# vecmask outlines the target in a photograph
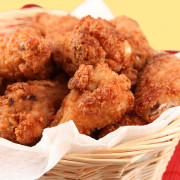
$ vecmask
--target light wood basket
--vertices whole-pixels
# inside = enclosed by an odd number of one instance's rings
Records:
[[[165,128],[161,131],[152,135],[124,143],[110,149],[101,150],[68,154],[64,156],[54,168],[42,176],[39,180],[75,179],[89,180],[96,180],[94,179],[103,180],[110,180],[114,179],[129,180],[160,180],[173,153],[176,145],[177,145],[180,138],[180,117],[176,119]],[[6,33],[17,27],[29,26],[32,18],[36,13],[41,12],[45,12],[52,13],[58,15],[65,15],[68,13],[63,11],[57,10],[47,10],[39,8],[31,8],[28,9],[8,11],[0,14],[0,33]]]

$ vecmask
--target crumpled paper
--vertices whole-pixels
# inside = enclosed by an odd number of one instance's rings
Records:
[[[42,139],[36,146],[32,147],[28,147],[21,145],[13,143],[5,139],[0,138],[0,179],[6,180],[10,180],[14,179],[19,180],[28,180],[37,179],[43,175],[46,172],[53,168],[65,154],[75,152],[95,150],[107,148],[110,148],[124,142],[145,136],[153,134],[161,130],[167,126],[171,121],[180,116],[180,106],[169,109],[166,111],[156,120],[152,123],[144,126],[131,126],[121,127],[117,130],[111,133],[99,140],[96,140],[88,136],[80,134],[72,120],[68,122],[53,128],[48,128],[44,130]],[[100,17],[108,19],[114,18],[112,14],[102,0],[88,0],[71,13],[76,16],[81,17],[89,14],[96,18],[96,17]],[[180,52],[179,55],[180,58]]]
[[[76,18],[81,18],[85,16],[90,15],[94,18],[98,18],[99,17],[109,20],[114,18],[114,16],[110,10],[102,0],[87,0],[83,3],[77,8],[73,11],[72,10],[71,15],[78,17]]]

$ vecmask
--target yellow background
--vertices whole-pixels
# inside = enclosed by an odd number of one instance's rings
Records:
[[[157,49],[172,50],[180,50],[180,0],[104,0],[115,16],[119,15],[124,14],[138,21],[143,31],[146,35],[152,46]],[[84,0],[30,0],[32,1],[24,0],[0,0],[0,11],[5,11],[11,9],[16,9],[21,7],[26,4],[33,3],[38,4],[48,9],[60,9],[70,11],[77,7]]]

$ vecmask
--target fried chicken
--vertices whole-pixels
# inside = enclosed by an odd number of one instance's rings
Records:
[[[71,36],[71,33],[69,32],[62,32],[56,29],[53,29],[55,30],[51,30],[46,36],[46,39],[52,43],[53,45],[53,50],[52,52],[53,58],[56,64],[59,69],[63,69],[68,75],[73,76],[75,72],[78,68],[78,66],[73,63],[72,64],[72,60],[70,56],[70,47],[69,43],[68,43]]]
[[[133,65],[129,67],[122,70],[121,73],[125,75],[126,75],[126,76],[131,82],[131,84],[134,90],[134,87],[137,83],[138,80],[139,70],[135,69],[133,66]]]
[[[35,81],[19,82],[8,86],[6,92],[5,90],[5,95],[0,97],[0,136],[9,140],[25,145],[34,145],[41,138],[43,129],[47,127],[51,123],[52,119],[60,105],[64,97],[68,92],[68,90],[65,84],[60,84],[56,81],[51,81],[43,80],[41,81]]]
[[[44,79],[50,76],[52,69],[52,65],[50,60],[50,56],[52,51],[52,44],[46,41],[41,35],[39,31],[32,28],[27,27],[25,28],[16,30],[1,37],[0,38],[0,60],[1,58],[0,67],[0,76],[1,76],[9,80],[20,80],[18,81],[25,79]]]
[[[134,104],[134,97],[130,90],[129,90],[131,85],[129,79],[127,79],[125,75],[119,75],[111,70],[109,68],[107,64],[103,63],[98,63],[95,67],[91,65],[81,65],[73,77],[69,80],[68,86],[71,90],[64,100],[62,105],[56,116],[56,118],[52,125],[65,123],[70,120],[73,120],[79,131],[81,133],[88,135],[92,133],[97,129],[103,128],[107,125],[118,122],[124,114],[132,109]]]
[[[60,16],[55,15],[46,13],[38,13],[34,18],[32,22],[32,26],[35,28],[40,30],[43,35],[47,35],[51,30],[57,29],[63,32],[67,32],[72,30],[77,22],[80,21],[77,18],[70,15]]]
[[[125,38],[121,36],[121,34],[116,31],[114,26],[108,21],[100,18],[96,19],[93,18],[89,16],[82,18],[78,25],[77,25],[73,31],[72,37],[70,41],[70,49],[72,58],[72,62],[77,65],[86,64],[90,64],[94,65],[98,62],[105,61],[109,65],[111,69],[117,72],[119,72],[122,68],[127,66],[131,63],[132,59],[132,51],[131,46]]]
[[[171,107],[178,106],[180,105],[180,59],[174,56],[174,55],[167,54],[163,54],[155,57],[150,61],[149,62],[143,71],[141,75],[135,91],[135,110],[137,114],[143,118],[148,122],[151,122],[155,120],[162,112]]]
[[[39,13],[34,17],[33,21],[32,26],[40,30],[43,35],[45,35],[45,38],[53,44],[53,50],[52,52],[54,61],[55,61],[57,66],[62,69],[67,73],[72,76],[78,68],[78,66],[72,63],[72,61],[69,55],[70,53],[69,46],[70,46],[68,42],[70,37],[71,32],[75,26],[79,21],[78,19],[70,15],[62,16],[57,16],[52,14],[44,13]]]
[[[151,46],[149,44],[146,38],[146,37],[141,30],[140,27],[136,21],[128,17],[124,16],[119,16],[117,17],[111,21],[116,27],[117,31],[119,31],[123,36],[127,37],[129,41],[133,44],[133,51],[136,57],[134,63],[134,67],[138,69],[142,69],[144,66],[146,59],[148,59],[155,53]]]
[[[126,38],[122,37],[120,33],[116,31],[114,26],[109,22],[101,18],[95,19],[89,16],[88,16],[81,19],[80,21],[71,32],[65,33],[61,31],[55,30],[46,35],[48,40],[53,43],[54,50],[53,51],[53,56],[56,63],[57,64],[62,67],[64,71],[71,75],[76,71],[81,64],[91,65],[95,65],[95,64],[100,62],[104,62],[108,63],[111,69],[118,72],[123,68],[128,67],[132,63],[133,57],[131,46]]]
[[[137,22],[134,20],[125,16],[121,16],[117,17],[111,21],[116,27],[116,29],[122,36],[126,37],[131,44],[133,49],[133,52],[135,56],[134,60],[130,68],[127,68],[121,72],[124,73],[131,81],[133,86],[134,85],[135,85],[137,81],[138,75],[138,70],[141,70],[144,66],[146,62],[147,59],[149,59],[157,53],[156,51],[152,49],[152,48],[149,44],[145,36],[141,30]],[[137,72],[135,77],[135,71]],[[131,74],[133,71],[133,75]]]
[[[124,116],[122,118],[119,122],[115,124],[111,124],[100,130],[100,132],[98,136],[98,139],[103,137],[110,133],[111,132],[115,131],[117,129],[122,126],[126,126],[139,125],[146,125],[147,123],[147,122],[138,116],[136,115],[134,111],[130,112],[129,114],[127,114]]]

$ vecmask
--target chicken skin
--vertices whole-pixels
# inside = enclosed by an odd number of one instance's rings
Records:
[[[111,21],[116,27],[116,30],[122,34],[123,36],[127,37],[129,41],[131,41],[132,46],[133,44],[133,51],[136,57],[134,63],[134,67],[138,69],[142,69],[144,66],[146,59],[148,59],[155,53],[151,46],[149,44],[146,38],[146,37],[141,30],[137,22],[134,20],[125,16],[119,16],[117,17]]]
[[[34,18],[32,22],[32,26],[35,28],[40,30],[43,35],[47,35],[51,30],[56,29],[57,29],[63,32],[67,32],[72,31],[72,30],[77,22],[80,21],[77,18],[70,15],[60,16],[55,15],[46,13],[38,13]]]
[[[5,95],[0,97],[0,137],[2,137],[12,141],[18,143],[25,145],[33,145],[38,142],[42,135],[43,129],[47,127],[51,122],[64,97],[68,92],[67,87],[63,84],[59,84],[59,82],[53,81],[41,80],[43,81],[35,81],[19,82],[8,86],[5,92]]]
[[[174,55],[167,54],[163,54],[155,57],[148,63],[144,70],[143,70],[136,88],[135,93],[135,112],[149,123],[155,120],[162,112],[171,107],[179,106],[180,104],[180,59],[174,56]]]
[[[52,44],[46,41],[41,35],[39,31],[29,27],[26,28],[20,29],[19,29],[7,34],[4,36],[0,36],[0,76],[1,76],[9,80],[16,80],[20,81],[24,79],[44,79],[50,76],[52,69],[52,65],[50,60],[50,56],[52,51]]]
[[[101,18],[95,19],[89,16],[82,18],[80,22],[78,24],[73,31],[72,36],[73,38],[70,39],[70,47],[72,62],[77,65],[85,64],[89,64],[93,65],[97,63],[97,62],[101,62],[102,60],[106,62],[113,71],[119,72],[122,68],[127,66],[131,63],[132,57],[132,53],[131,46],[126,39],[121,37],[121,34],[116,31],[114,26],[109,22]]]
[[[54,60],[56,64],[59,69],[63,69],[68,75],[73,76],[75,72],[78,68],[78,65],[74,64],[70,56],[70,46],[68,42],[71,36],[71,32],[63,32],[56,29],[53,29],[55,30],[51,30],[46,36],[46,39],[53,44],[53,51],[52,49],[53,60]]]
[[[114,26],[109,22],[101,18],[95,19],[89,16],[85,16],[87,17],[82,18],[72,31],[66,33],[55,30],[47,35],[47,39],[52,43],[54,48],[53,55],[56,64],[62,67],[64,71],[71,75],[76,71],[81,64],[94,65],[100,62],[106,62],[113,71],[118,72],[122,69],[129,66],[132,62],[133,56],[131,45],[126,38],[122,37],[120,33],[116,31]]]
[[[130,68],[127,68],[121,72],[124,73],[131,81],[133,86],[134,85],[137,83],[138,74],[138,70],[141,70],[144,66],[146,62],[147,59],[149,59],[157,53],[156,51],[152,49],[147,40],[146,37],[141,30],[137,22],[134,20],[125,16],[121,16],[117,17],[111,21],[116,27],[116,30],[123,36],[127,38],[130,44],[131,43],[132,44],[133,52],[135,57],[133,62]]]
[[[132,109],[134,104],[134,97],[130,90],[129,90],[131,85],[129,79],[127,79],[125,75],[119,75],[111,70],[109,68],[107,64],[103,63],[98,63],[95,67],[91,65],[81,65],[73,77],[69,80],[68,86],[71,90],[64,100],[62,105],[56,116],[55,120],[52,125],[60,124],[64,123],[70,120],[73,120],[79,131],[79,132],[87,135],[91,135],[96,129],[100,129],[110,124],[118,122],[124,114]]]
[[[117,129],[122,126],[126,126],[139,125],[146,125],[147,123],[147,122],[138,116],[136,114],[133,110],[131,113],[130,111],[130,113],[123,116],[119,122],[115,124],[111,124],[100,130],[100,132],[98,138],[101,138],[105,136],[111,132],[115,131]]]
[[[40,30],[41,32],[45,37],[45,38],[53,44],[53,51],[52,49],[53,58],[59,68],[62,69],[68,74],[72,76],[78,68],[78,66],[72,63],[72,61],[69,56],[70,53],[69,44],[68,42],[70,37],[70,32],[74,29],[75,25],[80,21],[78,19],[70,15],[62,16],[57,16],[52,14],[44,13],[38,13],[33,20],[32,26]]]

